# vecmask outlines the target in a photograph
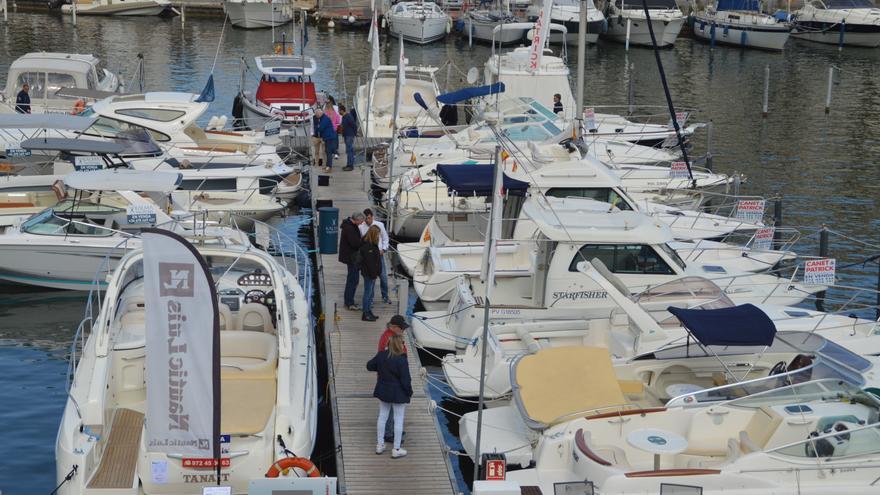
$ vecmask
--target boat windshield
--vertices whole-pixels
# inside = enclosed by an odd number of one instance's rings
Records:
[[[786,381],[777,387],[760,391],[728,401],[725,406],[754,409],[767,406],[805,402],[828,400],[842,400],[850,398],[862,393],[860,385],[838,378],[830,377],[817,379],[800,383],[790,383]],[[769,377],[778,380],[779,376]]]
[[[871,0],[823,0],[827,9],[853,9],[876,8]]]
[[[162,133],[133,124],[97,115],[91,107],[80,113],[81,116],[90,117],[97,117],[96,122],[82,133],[86,135],[114,139],[127,147],[123,154],[160,154],[161,150],[155,141],[165,142],[170,141],[170,137]]]
[[[869,425],[861,426],[858,418],[852,415],[844,415],[825,419],[817,425],[817,435],[796,443],[783,446],[769,451],[774,454],[802,458],[824,458],[830,460],[844,459],[853,457],[877,454],[880,450],[880,424],[875,422]]]
[[[643,9],[643,1],[646,1],[648,9],[677,9],[676,0],[619,0],[615,3],[619,6],[623,3],[623,9]]]
[[[125,211],[121,208],[100,204],[81,201],[64,200],[52,208],[47,209],[35,215],[22,224],[21,228],[22,232],[39,235],[70,235],[103,237],[113,235],[112,220],[105,218]],[[107,226],[105,221],[109,222],[111,226]]]
[[[680,278],[648,289],[632,297],[632,300],[644,308],[663,327],[681,327],[680,323],[676,317],[670,315],[664,308],[671,306],[681,306],[686,300],[687,308],[717,309],[731,307],[735,305],[718,285],[711,281],[701,277],[690,276]],[[663,308],[662,312],[655,311],[656,308]],[[675,262],[679,263],[680,257]]]

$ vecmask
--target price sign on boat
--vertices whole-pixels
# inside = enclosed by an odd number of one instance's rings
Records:
[[[686,162],[673,162],[670,167],[669,174],[669,178],[678,179],[685,179],[689,178],[687,166]]]
[[[98,156],[76,156],[74,159],[74,167],[76,171],[92,171],[101,170],[104,164],[102,158]]]
[[[805,262],[804,273],[804,283],[807,285],[834,285],[835,281],[836,263],[836,259],[828,258],[829,259],[810,260]]]
[[[152,205],[146,204],[139,204],[135,205],[130,205],[126,207],[127,224],[155,224],[157,219],[157,214],[155,209]]]
[[[594,108],[589,107],[584,110],[584,125],[588,131],[592,131],[597,129]]]
[[[756,250],[771,250],[776,227],[766,227],[757,230],[754,236],[751,249]]]
[[[5,152],[6,157],[9,158],[27,157],[31,156],[31,151],[22,149],[17,143],[8,143]]]
[[[281,126],[281,120],[272,120],[264,125],[264,130],[265,136],[272,136],[280,134]]]
[[[735,217],[740,220],[756,223],[762,221],[765,207],[765,200],[739,200],[737,203]]]
[[[689,112],[675,112],[675,118],[679,128],[683,129],[686,122],[689,116]],[[674,128],[673,124],[670,120],[669,128]]]

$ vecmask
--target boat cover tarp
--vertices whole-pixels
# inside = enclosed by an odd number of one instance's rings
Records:
[[[302,103],[312,106],[317,100],[314,83],[310,82],[286,82],[262,80],[259,85],[256,94],[257,100],[267,103],[281,103],[285,102],[294,103]]]
[[[513,390],[514,401],[529,426],[539,429],[567,419],[574,419],[570,415],[586,416],[588,411],[607,412],[623,409],[627,402],[614,370],[608,349],[603,347],[573,346],[546,348],[522,358],[515,363]]]
[[[474,196],[491,196],[494,183],[494,165],[452,164],[439,164],[437,168],[437,173],[440,179],[446,184],[448,189],[459,195]],[[505,192],[514,195],[524,195],[530,185],[526,182],[511,178],[506,175],[503,178],[503,185]]]
[[[97,119],[96,117],[85,117],[68,115],[46,114],[9,114],[0,116],[0,129],[51,129],[77,131],[84,131],[90,127]]]
[[[455,91],[437,96],[437,101],[443,104],[453,104],[473,98],[485,96],[498,93],[502,93],[506,90],[503,82],[499,82],[494,84],[475,87],[465,88]]]
[[[126,149],[123,145],[116,142],[87,139],[53,138],[33,138],[22,141],[20,145],[22,149],[36,151],[55,151],[77,153],[82,153],[103,154],[110,155],[122,153]]]
[[[64,181],[67,186],[77,190],[98,191],[134,191],[168,193],[178,188],[182,181],[182,174],[174,172],[150,171],[144,171],[125,169],[105,169],[105,170],[73,172],[65,176]]]
[[[679,319],[685,328],[701,343],[708,346],[714,345],[723,346],[768,346],[772,344],[776,333],[776,327],[772,320],[759,308],[751,304],[746,304],[738,306],[715,309],[688,309],[669,307],[668,311]]]
[[[759,11],[759,0],[719,0],[717,6],[718,11],[732,10],[735,11]]]

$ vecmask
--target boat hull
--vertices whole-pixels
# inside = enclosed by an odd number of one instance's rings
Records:
[[[420,44],[426,44],[441,40],[446,37],[448,22],[446,18],[427,18],[423,21],[413,17],[395,17],[391,16],[389,20],[390,27],[389,32],[392,37],[401,38],[405,41]]]
[[[255,129],[261,128],[268,122],[276,118],[258,106],[246,95],[241,94],[242,110],[242,114],[245,124],[248,128]],[[306,136],[310,134],[309,123],[307,122],[282,119],[282,125],[289,128],[289,136]]]
[[[122,248],[101,248],[93,246],[73,246],[72,238],[62,247],[28,244],[8,246],[0,246],[0,280],[13,283],[40,287],[67,290],[89,290],[97,288],[94,283],[96,279],[102,287],[107,274],[111,273],[126,250]],[[98,274],[99,269],[105,273]],[[106,268],[109,259],[109,269]]]
[[[767,50],[783,50],[790,35],[789,29],[783,25],[775,26],[746,26],[723,22],[719,22],[696,16],[693,28],[694,35],[701,40],[712,42],[712,23],[715,22],[715,42],[721,44]]]
[[[276,27],[281,26],[290,22],[292,18],[290,10],[284,7],[282,3],[244,2],[230,2],[228,1],[223,4],[231,24],[236,27],[247,29],[256,29]]]
[[[129,16],[155,16],[160,15],[168,9],[170,9],[170,4],[158,3],[154,1],[129,1],[121,0],[121,1],[106,5],[82,4],[78,4],[76,10],[77,15]],[[73,9],[72,5],[65,5],[61,7],[63,13],[72,14]]]
[[[829,23],[819,22],[801,22],[795,21],[792,36],[809,41],[834,45],[840,45],[840,30]],[[880,46],[880,26],[862,25],[846,25],[843,45],[874,48]]]
[[[663,48],[674,44],[684,24],[684,17],[678,17],[670,20],[656,19],[651,20],[658,47]],[[647,23],[640,19],[632,19],[630,29],[629,45],[651,46],[652,43]],[[608,28],[603,36],[610,40],[621,43],[627,43],[627,21],[624,17],[620,23],[619,18],[613,17],[608,20]]]
[[[474,41],[489,43],[495,42],[503,45],[516,44],[524,40],[526,35],[527,30],[517,28],[501,29],[497,35],[493,39],[493,32],[497,24],[469,18],[465,20],[465,29],[470,29],[470,35]]]

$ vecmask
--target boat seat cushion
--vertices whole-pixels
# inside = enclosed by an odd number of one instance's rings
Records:
[[[259,332],[274,333],[274,328],[271,315],[268,309],[265,305],[257,303],[246,303],[241,306],[238,315],[238,327],[242,330],[254,332]]]
[[[754,412],[751,419],[744,429],[739,434],[739,439],[741,446],[741,450],[746,453],[760,451],[764,449],[782,421],[782,417],[775,413],[772,409],[767,406],[763,406]]]
[[[276,399],[276,375],[278,352],[276,337],[270,334],[254,332],[228,332],[221,332],[221,427],[224,433],[235,434],[255,434],[263,431],[274,410]]]

